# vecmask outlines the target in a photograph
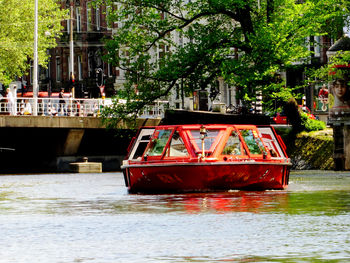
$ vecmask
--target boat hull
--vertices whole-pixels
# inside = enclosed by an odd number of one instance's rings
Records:
[[[195,163],[173,164],[145,165],[132,165],[124,167],[123,171],[126,185],[130,193],[163,192],[192,192],[221,191],[233,189],[266,190],[271,189],[278,190],[285,189],[288,185],[290,165],[281,163],[249,162],[244,163]]]

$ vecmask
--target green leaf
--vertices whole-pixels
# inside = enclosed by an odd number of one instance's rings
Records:
[[[34,0],[0,0],[0,81],[6,85],[13,81],[17,77],[21,76],[29,69],[30,65],[27,59],[32,59],[34,55]],[[38,5],[38,58],[39,64],[45,67],[49,58],[47,52],[47,50],[56,46],[56,39],[61,33],[61,22],[66,16],[66,10],[62,10],[55,0],[39,0]]]

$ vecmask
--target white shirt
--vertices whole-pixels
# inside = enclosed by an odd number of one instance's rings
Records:
[[[24,113],[27,114],[32,114],[32,108],[30,103],[28,102],[27,102],[24,109]]]

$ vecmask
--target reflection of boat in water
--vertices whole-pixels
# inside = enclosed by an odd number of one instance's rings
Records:
[[[285,147],[281,139],[271,126],[258,127],[251,125],[215,125],[171,125],[141,128],[129,148],[128,155],[122,166],[126,185],[130,192],[183,192],[206,191],[216,191],[232,189],[256,189],[260,190],[271,189],[285,189],[288,184],[289,171],[291,164],[285,153]]]
[[[183,196],[176,196],[166,198],[166,204],[169,206],[181,206],[182,210],[188,213],[199,213],[211,211],[215,211],[219,213],[234,212],[250,212],[254,213],[267,212],[279,210],[284,210],[288,208],[288,194],[283,191],[273,191],[262,192],[248,191],[235,191],[237,192],[205,193],[187,194]]]
[[[132,198],[132,202],[127,205],[134,211],[141,211],[149,213],[185,213],[194,214],[213,213],[211,212],[220,213],[242,212],[257,213],[268,213],[285,212],[291,209],[290,200],[290,191],[253,191],[231,190],[233,191],[183,193],[167,194],[139,195]],[[124,207],[126,204],[119,204]],[[300,209],[299,205],[296,209]],[[294,199],[292,201],[299,201]]]

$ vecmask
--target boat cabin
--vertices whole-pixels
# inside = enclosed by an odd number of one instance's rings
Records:
[[[258,127],[253,125],[219,125],[183,125],[148,127],[144,127],[140,129],[138,134],[132,142],[127,159],[129,163],[162,162],[192,162],[204,161],[208,162],[215,161],[226,161],[259,160],[284,161],[286,158],[285,147],[282,140],[271,126]]]

